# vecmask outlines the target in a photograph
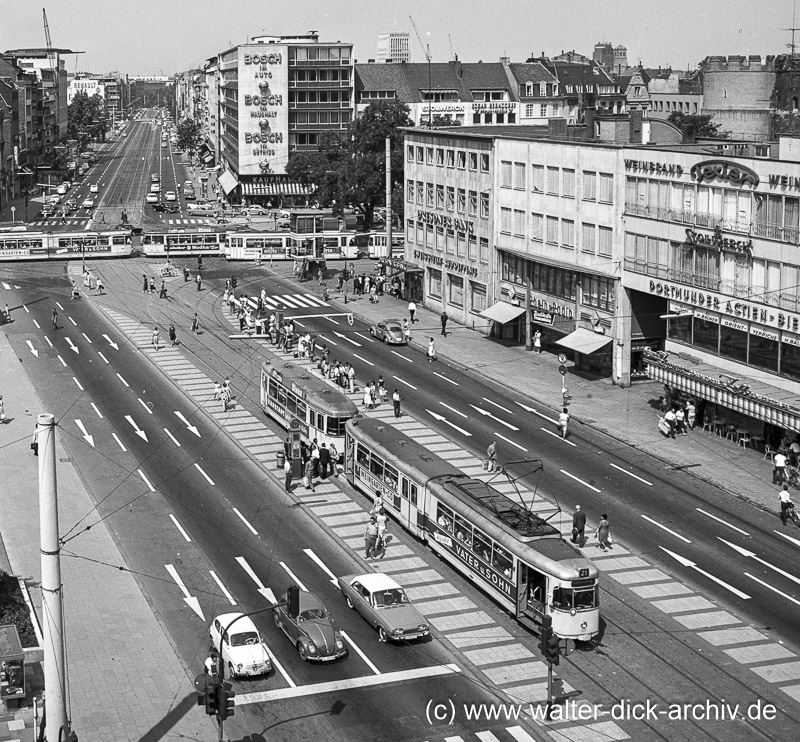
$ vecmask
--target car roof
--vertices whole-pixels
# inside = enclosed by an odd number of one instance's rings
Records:
[[[402,589],[400,585],[389,576],[383,573],[369,573],[361,575],[354,575],[349,581],[351,585],[355,580],[372,593],[381,590],[398,589]]]
[[[257,631],[257,628],[250,617],[234,611],[233,613],[221,614],[215,617],[214,621],[219,621],[223,628],[227,627],[234,619],[239,618],[228,633],[240,633],[246,631]]]

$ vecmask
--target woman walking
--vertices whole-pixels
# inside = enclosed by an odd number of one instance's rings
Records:
[[[429,362],[433,362],[436,358],[436,354],[434,340],[431,336],[428,346],[427,353]]]
[[[174,324],[170,324],[168,332],[171,346],[175,346],[177,344],[176,329]]]
[[[195,311],[191,324],[191,329],[192,333],[196,336],[199,330],[199,320],[196,312]]]
[[[607,518],[607,514],[602,514],[600,522],[598,526],[596,534],[599,544],[599,548],[603,551],[605,551],[612,548],[609,523]]]

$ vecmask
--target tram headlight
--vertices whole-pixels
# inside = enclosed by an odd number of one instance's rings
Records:
[[[570,610],[570,614],[571,616],[575,616],[577,612],[575,608],[573,608]]]

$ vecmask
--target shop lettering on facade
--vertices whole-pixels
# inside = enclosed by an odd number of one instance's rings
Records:
[[[414,258],[433,265],[439,266],[452,273],[461,273],[471,277],[478,276],[478,269],[469,265],[446,259],[439,255],[419,250],[414,250]]]
[[[734,300],[720,295],[675,284],[649,280],[649,293],[694,306],[726,314],[730,316],[793,332],[800,332],[800,315],[778,311],[773,308]]]
[[[475,102],[472,104],[474,112],[482,112],[486,111],[503,112],[515,110],[517,103],[512,101],[507,102]]]
[[[800,189],[800,176],[794,176],[774,174],[769,174],[768,179],[770,187],[777,188],[779,187],[786,188]]]
[[[463,231],[469,234],[474,234],[474,223],[471,221],[434,212],[419,210],[417,213],[419,219],[424,222],[454,230]]]
[[[722,232],[721,228],[717,226],[712,233],[702,233],[690,228],[686,229],[687,240],[691,245],[714,247],[721,251],[732,252],[746,255],[750,259],[752,259],[753,245],[752,240],[737,240],[725,237]]]
[[[534,312],[546,313],[554,317],[558,316],[563,319],[570,320],[575,320],[575,312],[572,307],[550,300],[531,296],[531,307]]]
[[[759,176],[752,170],[742,165],[724,160],[707,160],[694,165],[691,170],[691,177],[699,183],[710,182],[717,180],[726,181],[734,185],[741,186],[749,185],[754,188],[758,186],[760,181]]]
[[[653,162],[655,161],[625,159],[625,168],[630,171],[637,172],[655,173],[661,175],[668,175],[680,177],[683,173],[683,168],[680,164]]]

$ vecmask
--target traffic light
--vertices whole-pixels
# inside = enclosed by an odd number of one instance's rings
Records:
[[[236,694],[232,689],[232,684],[228,682],[224,681],[218,687],[218,709],[219,719],[222,721],[235,714],[235,705],[234,698]]]
[[[553,665],[558,665],[560,660],[560,638],[551,630],[546,643],[545,659]]]
[[[542,619],[542,623],[540,631],[539,642],[539,649],[543,657],[547,660],[547,649],[549,640],[552,633],[552,617],[545,615]]]
[[[299,605],[299,595],[300,591],[298,586],[291,586],[287,588],[287,615],[294,617],[298,616],[300,612]]]
[[[207,715],[216,715],[219,711],[219,703],[218,694],[220,686],[218,681],[213,676],[207,676],[205,703],[205,711]]]

